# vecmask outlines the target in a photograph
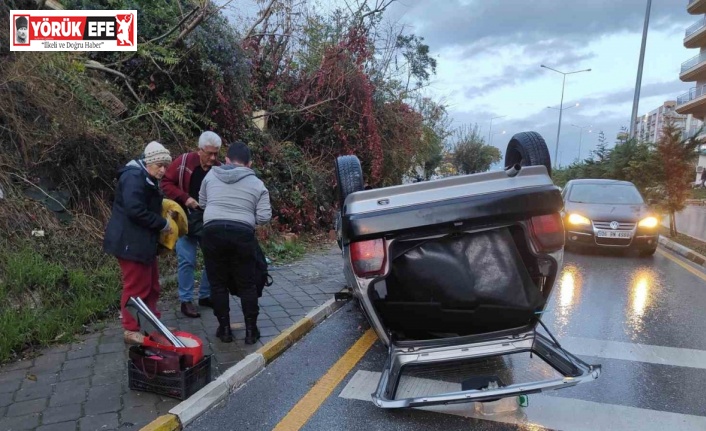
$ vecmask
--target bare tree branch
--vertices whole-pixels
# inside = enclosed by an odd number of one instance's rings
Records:
[[[122,73],[113,69],[107,67],[93,60],[90,60],[83,64],[86,68],[101,71],[112,74],[119,77],[123,79],[125,84],[131,93],[138,103],[142,104],[143,102],[130,83],[128,77]],[[159,132],[154,116],[156,115],[159,120],[164,123],[176,139],[176,136],[166,123],[160,116],[155,114],[151,114],[150,117],[153,123],[153,127]]]
[[[377,6],[372,10],[366,13],[361,16],[361,21],[371,15],[383,12],[396,0],[388,0],[386,4],[385,1],[381,1],[375,5]]]
[[[269,4],[262,13],[262,15],[251,27],[246,33],[242,40],[246,40],[253,35],[255,28],[264,21],[272,14],[272,10],[274,5],[277,0],[271,0]]]
[[[372,15],[384,12],[392,3],[397,0],[379,0],[376,5],[373,9],[361,15],[358,21],[358,26],[363,28],[363,23],[366,18]],[[365,2],[360,5],[358,12],[360,12]]]
[[[21,176],[11,172],[10,175],[17,177],[17,178],[22,180],[41,191],[46,197],[52,200],[61,206],[65,211],[69,212],[69,211],[63,204],[53,197],[40,187],[36,185],[24,177]]]
[[[188,27],[181,32],[172,42],[169,47],[174,47],[197,27],[205,18],[207,14],[206,10],[202,10],[200,14],[190,23]]]
[[[38,9],[45,9],[43,8],[47,7],[50,9],[57,10],[63,10],[64,8],[59,1],[55,0],[35,0],[35,1],[38,5]]]
[[[252,117],[252,119],[262,118],[263,117],[283,114],[296,113],[301,112],[312,109],[318,106],[335,100],[335,98],[330,98],[325,100],[303,107],[297,109],[287,110],[275,112],[271,112]]]
[[[188,27],[184,30],[175,38],[170,45],[170,47],[174,47],[177,44],[187,36],[195,29],[205,20],[209,17],[216,14],[222,8],[213,8],[212,5],[211,0],[204,0],[204,4],[201,8],[201,13],[190,23]],[[229,4],[230,2],[226,3]]]
[[[117,70],[111,69],[93,60],[89,60],[84,63],[84,67],[91,69],[98,70],[116,75],[123,79],[128,80],[127,76]]]
[[[197,6],[196,8],[191,11],[175,26],[164,34],[146,42],[147,43],[153,43],[158,41],[167,37],[174,32],[179,28],[201,8]]]

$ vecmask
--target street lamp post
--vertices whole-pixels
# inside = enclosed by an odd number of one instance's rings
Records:
[[[581,153],[582,139],[582,137],[583,129],[588,128],[589,128],[588,134],[589,132],[590,134],[592,130],[589,130],[593,127],[591,126],[580,126],[573,124],[571,125],[574,127],[576,127],[580,129],[580,138],[579,143],[578,158],[580,162]]]
[[[489,141],[489,145],[492,145],[492,141],[493,137],[494,136],[498,134],[500,134],[504,135],[506,132],[507,131],[502,131],[491,135]]]
[[[492,130],[492,124],[494,119],[503,118],[507,116],[505,115],[501,116],[497,116],[493,117],[490,119],[489,136],[489,143],[492,139],[492,134],[491,136]]]
[[[589,72],[592,70],[590,68],[588,69],[569,72],[563,72],[541,64],[541,67],[559,73],[563,75],[562,92],[560,105],[559,112],[559,121],[555,148],[554,161],[554,167],[556,167],[558,156],[558,151],[560,134],[562,118],[563,108],[563,102],[566,77],[566,75],[584,72]]]
[[[551,109],[564,111],[570,109],[580,106],[580,103],[577,102],[576,104],[569,106],[565,108],[558,108],[550,106],[547,106],[547,109]]]
[[[645,52],[651,6],[652,0],[648,0],[645,16],[639,61],[634,96],[629,133],[629,137],[633,139],[635,130],[635,124],[637,117],[641,85]]]

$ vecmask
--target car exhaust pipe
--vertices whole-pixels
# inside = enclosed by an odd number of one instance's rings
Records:
[[[517,175],[520,171],[522,166],[518,163],[506,168],[505,171],[508,176],[509,177],[513,177]]]

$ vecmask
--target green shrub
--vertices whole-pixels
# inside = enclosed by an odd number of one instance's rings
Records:
[[[28,347],[44,346],[54,342],[63,342],[71,340],[76,333],[82,332],[84,325],[101,318],[108,312],[117,308],[119,302],[120,278],[117,266],[114,262],[110,261],[95,269],[67,268],[55,263],[29,248],[16,250],[5,250],[0,257],[0,331],[3,335],[0,339],[0,363],[11,359]]]

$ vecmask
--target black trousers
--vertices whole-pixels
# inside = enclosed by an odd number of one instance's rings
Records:
[[[213,303],[214,314],[217,318],[229,316],[229,294],[236,295],[240,297],[243,314],[246,319],[256,319],[259,313],[258,294],[255,282],[256,268],[256,240],[253,229],[247,225],[228,221],[213,221],[204,226],[201,241],[207,275],[209,281],[211,285],[211,299]]]

